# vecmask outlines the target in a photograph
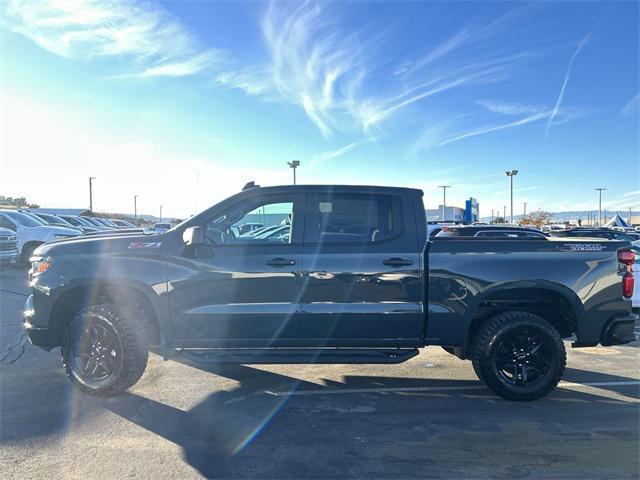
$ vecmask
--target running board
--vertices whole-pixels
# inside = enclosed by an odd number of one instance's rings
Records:
[[[311,349],[280,348],[272,349],[177,349],[176,353],[195,363],[212,364],[395,364],[404,362],[419,354],[418,349],[357,349],[335,348]]]

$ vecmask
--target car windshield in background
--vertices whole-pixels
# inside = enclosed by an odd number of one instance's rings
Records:
[[[87,225],[81,222],[78,218],[71,216],[59,216],[61,217],[58,217],[63,219],[73,226],[94,226],[92,225]]]
[[[50,214],[34,214],[41,218],[46,222],[50,224],[57,225],[69,226],[69,227],[73,226],[70,223],[63,219],[54,215]]]
[[[38,216],[32,213],[28,212],[19,212],[31,218],[37,222],[42,225],[48,225],[49,223]]]
[[[5,214],[15,221],[21,225],[25,227],[36,227],[43,226],[43,223],[39,222],[30,216],[20,212],[9,212],[5,211]]]

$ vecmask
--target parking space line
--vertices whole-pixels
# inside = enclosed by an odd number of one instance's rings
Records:
[[[468,386],[444,386],[422,387],[390,387],[368,388],[352,389],[348,388],[316,390],[302,390],[287,392],[265,390],[265,393],[274,396],[307,396],[322,395],[345,394],[372,393],[388,393],[411,392],[427,392],[452,391],[487,390],[487,387],[480,385],[472,385]],[[588,382],[580,383],[561,381],[558,385],[559,388],[571,389],[575,388],[588,387],[621,386],[631,386],[636,385],[640,386],[640,381],[623,381],[601,382]]]

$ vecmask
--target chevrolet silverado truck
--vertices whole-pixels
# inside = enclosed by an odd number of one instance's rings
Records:
[[[289,186],[260,188],[251,182],[242,191],[165,232],[83,237],[44,244],[34,252],[29,274],[33,291],[24,308],[24,327],[32,344],[47,349],[61,346],[62,364],[68,378],[82,391],[103,396],[119,393],[134,385],[144,373],[150,345],[166,359],[179,354],[196,363],[398,363],[416,356],[422,346],[438,345],[461,359],[470,359],[479,378],[495,393],[509,400],[534,400],[550,392],[560,380],[566,363],[565,338],[575,347],[624,344],[635,340],[634,327],[639,317],[631,312],[633,247],[625,241],[548,238],[436,237],[428,241],[422,190],[403,188],[352,186]],[[285,230],[277,235],[244,236],[240,233],[255,222]]]

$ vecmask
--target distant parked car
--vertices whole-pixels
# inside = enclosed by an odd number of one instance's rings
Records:
[[[77,228],[81,228],[84,234],[99,232],[100,230],[95,226],[86,220],[82,217],[70,215],[58,215],[58,216]]]
[[[17,247],[17,237],[16,232],[6,228],[0,228],[0,266],[2,267],[14,264],[18,262],[20,257],[20,253]]]
[[[241,238],[254,238],[272,231],[280,227],[280,225],[272,225],[270,226],[269,226],[258,228],[240,235]]]
[[[51,214],[30,212],[23,212],[28,213],[39,218],[43,220],[46,224],[60,226],[77,229],[80,234],[89,233],[96,230],[94,227],[89,230],[85,230],[85,228],[81,226],[76,226],[59,216]]]
[[[468,226],[447,226],[442,228],[435,236],[439,238],[444,237],[463,237],[486,238],[506,239],[511,238],[531,239],[548,237],[544,233],[534,228],[513,226],[497,225],[472,225]]]
[[[156,223],[153,230],[158,233],[170,230],[172,227],[173,226],[169,223]]]
[[[259,229],[263,228],[265,226],[261,223],[249,222],[243,224],[239,226],[239,231],[240,235],[241,235],[252,232]]]
[[[126,220],[120,219],[111,219],[111,222],[117,225],[118,227],[123,228],[139,228],[134,224]]]
[[[82,217],[100,230],[105,231],[111,231],[117,229],[117,227],[113,227],[106,224],[100,221],[98,218],[94,217]]]
[[[632,242],[640,239],[638,235],[632,233],[624,232],[608,228],[574,228],[565,230],[552,232],[550,236],[559,237],[582,237],[601,238],[613,240],[619,240]]]
[[[98,220],[104,224],[109,227],[119,229],[117,228],[121,228],[110,219],[102,217],[96,217],[97,219]]]
[[[34,250],[41,244],[55,240],[78,236],[78,230],[65,227],[50,225],[44,225],[28,215],[14,210],[4,209],[0,211],[0,227],[9,229],[16,233],[17,239],[17,246],[23,263],[28,263],[30,257]]]

